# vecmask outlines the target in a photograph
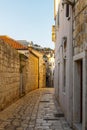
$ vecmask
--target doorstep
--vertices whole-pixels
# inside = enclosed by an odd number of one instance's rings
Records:
[[[74,129],[75,130],[82,130],[82,124],[80,123],[74,123],[73,127]]]

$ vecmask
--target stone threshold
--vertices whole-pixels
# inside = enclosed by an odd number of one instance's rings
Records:
[[[82,130],[82,124],[80,123],[74,123],[73,127],[74,129],[75,130]]]

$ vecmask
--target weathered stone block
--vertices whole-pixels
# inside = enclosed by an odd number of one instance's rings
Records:
[[[19,72],[20,63],[18,62],[20,62],[19,59],[19,55],[16,50],[15,50],[8,45],[1,41],[0,42],[0,110],[5,108],[6,106],[10,104],[19,97]],[[13,67],[14,65],[14,69]]]

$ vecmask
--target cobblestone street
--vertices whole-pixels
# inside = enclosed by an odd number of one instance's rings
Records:
[[[20,99],[16,102],[0,113],[0,130],[72,130],[69,127],[59,106],[56,107],[57,104],[54,99],[54,89],[50,88],[45,88],[47,89],[41,89],[35,90],[31,92],[25,96]]]

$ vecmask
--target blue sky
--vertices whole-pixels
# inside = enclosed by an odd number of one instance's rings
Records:
[[[53,0],[0,0],[0,35],[7,35],[13,38],[14,39],[19,40],[23,40],[32,41],[36,44],[38,44],[45,47],[49,47],[54,48],[54,44],[51,40],[51,30],[53,23],[54,25],[53,12]]]

